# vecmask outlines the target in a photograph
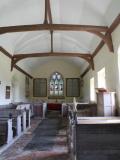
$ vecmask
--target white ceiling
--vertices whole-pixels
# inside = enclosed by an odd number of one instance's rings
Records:
[[[50,0],[52,13],[53,23],[68,24],[94,25],[109,26],[115,18],[120,12],[120,0]],[[44,20],[44,12],[45,8],[44,3],[45,0],[0,0],[0,27],[5,26],[21,25],[34,24],[42,24]],[[7,50],[13,55],[15,54],[24,53],[49,52],[51,48],[50,45],[50,33],[47,31],[33,31],[35,32],[30,32],[12,33],[0,35],[0,46],[3,46]],[[68,32],[62,31],[60,32],[54,32],[54,51],[71,52],[85,53],[88,52],[92,53],[96,47],[100,39],[94,35],[90,33],[82,32]],[[53,58],[31,58],[26,60],[22,60],[31,68],[35,68],[38,64],[47,62],[48,61],[52,61]],[[65,56],[64,60],[71,62],[75,64],[80,67],[84,63],[88,64],[83,59],[73,58],[66,58]]]

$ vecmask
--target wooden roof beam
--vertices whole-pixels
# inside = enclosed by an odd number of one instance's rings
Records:
[[[114,52],[113,44],[111,34],[108,32],[105,33],[107,34],[104,34],[100,32],[94,31],[90,31],[90,33],[92,33],[98,36],[102,39],[104,43],[106,43],[110,52]]]
[[[93,70],[94,68],[94,64],[92,55],[88,53],[68,53],[54,52],[55,53],[51,52],[46,52],[48,53],[38,53],[24,54],[17,54],[12,57],[11,66],[11,70],[12,70],[14,66],[15,66],[18,61],[28,58],[39,57],[45,57],[56,56],[60,56],[64,57],[62,56],[67,57],[78,57],[83,59],[87,61]]]
[[[111,35],[112,32],[117,28],[120,23],[120,14],[118,14],[118,15],[113,22],[106,33],[106,37],[108,33],[109,34]],[[98,45],[94,51],[92,55],[93,56],[93,60],[95,56],[99,53],[100,49],[104,46],[105,42],[105,41],[102,40]],[[91,68],[90,64],[81,75],[82,79],[84,77]]]
[[[45,13],[44,20],[44,24],[48,24],[47,14],[47,10],[48,6],[46,5],[48,5],[47,0],[45,0]]]
[[[91,68],[90,64],[80,76],[82,78],[88,73]]]
[[[6,33],[19,32],[29,31],[46,30],[50,30],[51,36],[51,51],[53,51],[53,31],[82,31],[89,32],[96,35],[101,38],[102,38],[102,39],[107,45],[109,49],[109,50],[113,52],[113,46],[111,36],[109,32],[107,35],[105,35],[100,32],[106,32],[108,31],[108,27],[104,26],[98,26],[82,25],[78,25],[64,24],[37,24],[35,25],[30,25],[16,26],[0,27],[0,34]],[[49,19],[50,23],[52,22],[51,15],[49,12],[48,16],[49,14]],[[46,18],[45,21],[47,23]]]
[[[33,79],[33,78],[30,74],[25,71],[20,67],[16,65],[14,65],[15,70],[16,69],[25,75],[32,79]],[[1,46],[0,47],[0,52],[1,52],[12,60],[12,55],[5,49]]]
[[[15,70],[16,69],[25,75],[32,79],[33,79],[33,76],[32,76],[25,71],[20,67],[18,65],[14,65]]]
[[[49,24],[53,24],[52,16],[51,9],[50,0],[47,0],[47,12],[48,16]],[[52,48],[54,48],[53,45],[53,30],[50,30],[51,40],[51,51],[52,53],[54,49]]]
[[[52,15],[51,11],[50,2],[49,0],[45,0],[45,11],[44,24],[49,24],[47,23],[52,24],[53,23],[52,20]],[[51,40],[51,52],[53,52],[53,30],[50,30]]]
[[[47,0],[47,12],[48,16],[49,24],[53,24],[52,17],[51,8],[50,4],[50,0]]]
[[[50,31],[51,39],[51,52],[54,52],[53,39],[53,31]]]
[[[93,31],[100,32],[105,32],[109,29],[108,28],[107,26],[101,26],[85,25],[81,25],[65,24],[33,24],[31,25],[26,25],[12,26],[0,27],[0,34],[8,33],[19,32],[35,31],[42,30],[46,30],[61,31],[84,31],[89,32]]]
[[[30,53],[24,54],[17,54],[13,55],[13,58],[21,58],[19,59],[23,58],[22,59],[26,58],[37,57],[43,57],[56,56],[60,56],[75,57],[80,57],[78,56],[85,57],[91,57],[91,54],[87,53],[70,53],[56,52],[52,53],[54,52],[47,52],[43,53],[32,53],[28,54]]]

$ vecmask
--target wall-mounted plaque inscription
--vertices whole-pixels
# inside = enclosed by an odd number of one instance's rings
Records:
[[[5,97],[6,99],[10,99],[10,86],[6,86],[6,93]]]

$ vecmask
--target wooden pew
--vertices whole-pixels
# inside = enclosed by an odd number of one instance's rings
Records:
[[[29,109],[28,110],[28,105],[26,105],[26,109],[22,110],[18,110],[9,108],[0,108],[0,146],[4,145],[5,144],[11,144],[9,143],[13,142],[13,139],[16,135],[17,136],[19,137],[22,133],[22,131],[26,131],[26,125],[30,127],[30,118],[31,114],[29,113],[31,113]]]
[[[2,118],[0,118],[0,146],[2,146],[2,145],[11,143],[13,139],[13,135],[12,124],[12,119]]]
[[[47,103],[45,102],[35,102],[37,103],[33,103],[33,108],[34,116],[36,117],[45,118],[46,113],[47,109]]]
[[[76,104],[77,112],[78,116],[86,117],[90,117],[97,116],[97,104],[93,103],[78,103]]]
[[[73,108],[69,107],[69,129],[70,131],[69,144],[70,149],[71,157],[72,160],[78,160],[83,158],[84,156],[84,159],[101,159],[101,156],[103,156],[103,157],[107,155],[109,156],[111,155],[115,158],[114,150],[112,153],[110,146],[111,146],[117,150],[118,150],[117,155],[119,152],[119,148],[118,144],[120,141],[119,135],[120,133],[120,118],[118,117],[83,117],[78,115],[80,114],[77,114],[77,110],[76,105],[78,103],[73,103]],[[116,143],[115,144],[114,139],[117,139],[118,143]],[[105,147],[106,153],[106,155],[104,155],[105,152],[104,151],[103,147]],[[108,157],[105,159],[109,159]]]
[[[1,146],[7,143],[8,127],[7,122],[6,120],[1,120],[0,118],[0,146]]]
[[[46,115],[47,109],[47,103],[45,101],[43,104],[43,113],[42,118],[44,119]]]
[[[42,119],[43,113],[43,103],[41,102],[37,102],[33,104],[33,108],[34,116],[37,117],[41,117]]]
[[[18,136],[22,135],[21,134],[21,121],[22,113],[21,112],[14,109],[9,109],[5,108],[3,109],[4,108],[0,109],[0,118],[3,119],[10,119],[8,118],[12,119],[12,123],[13,137]]]
[[[91,160],[91,157],[97,159],[97,158],[100,159],[102,158],[101,155],[108,156],[106,159],[110,159],[108,157],[110,156],[114,156],[111,158],[114,159],[115,158],[114,151],[112,153],[111,148],[114,148],[114,150],[120,149],[117,143],[114,142],[114,136],[116,140],[117,139],[118,144],[120,142],[119,133],[120,135],[120,118],[118,117],[77,117],[77,123],[76,123],[74,132],[75,134],[75,149],[74,160],[80,160],[83,155],[86,160],[89,157]],[[87,151],[90,155],[90,158],[89,155],[85,155],[83,154]],[[104,155],[104,150],[106,150],[106,154]],[[117,154],[120,152],[118,151],[116,154]]]
[[[68,116],[68,112],[70,105],[72,108],[73,104],[74,103],[64,103],[66,102],[62,103],[62,108],[61,113],[63,117],[66,116]]]
[[[68,120],[69,118],[68,123],[68,148],[72,158],[75,153],[75,143],[74,138],[75,140],[75,134],[74,129],[75,131],[76,117],[76,112],[72,110],[74,110],[73,107],[74,109],[74,105],[73,104],[69,104],[68,107]]]
[[[76,134],[77,118],[77,117],[86,118],[88,116],[96,116],[97,114],[97,109],[96,111],[97,106],[96,104],[84,103],[82,103],[76,102],[76,100],[74,97],[73,102],[71,105],[69,103],[68,112],[69,121],[68,134],[69,150],[71,154],[72,159],[75,159],[76,153],[76,141],[77,141],[76,136],[77,132]]]
[[[23,131],[26,131],[27,128],[31,128],[30,127],[31,113],[30,104],[21,104],[17,106],[16,110],[22,111],[22,123]]]

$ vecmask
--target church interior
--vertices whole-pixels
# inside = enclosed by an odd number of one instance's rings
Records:
[[[0,80],[0,160],[120,160],[120,0],[69,0],[5,0],[0,2]]]

